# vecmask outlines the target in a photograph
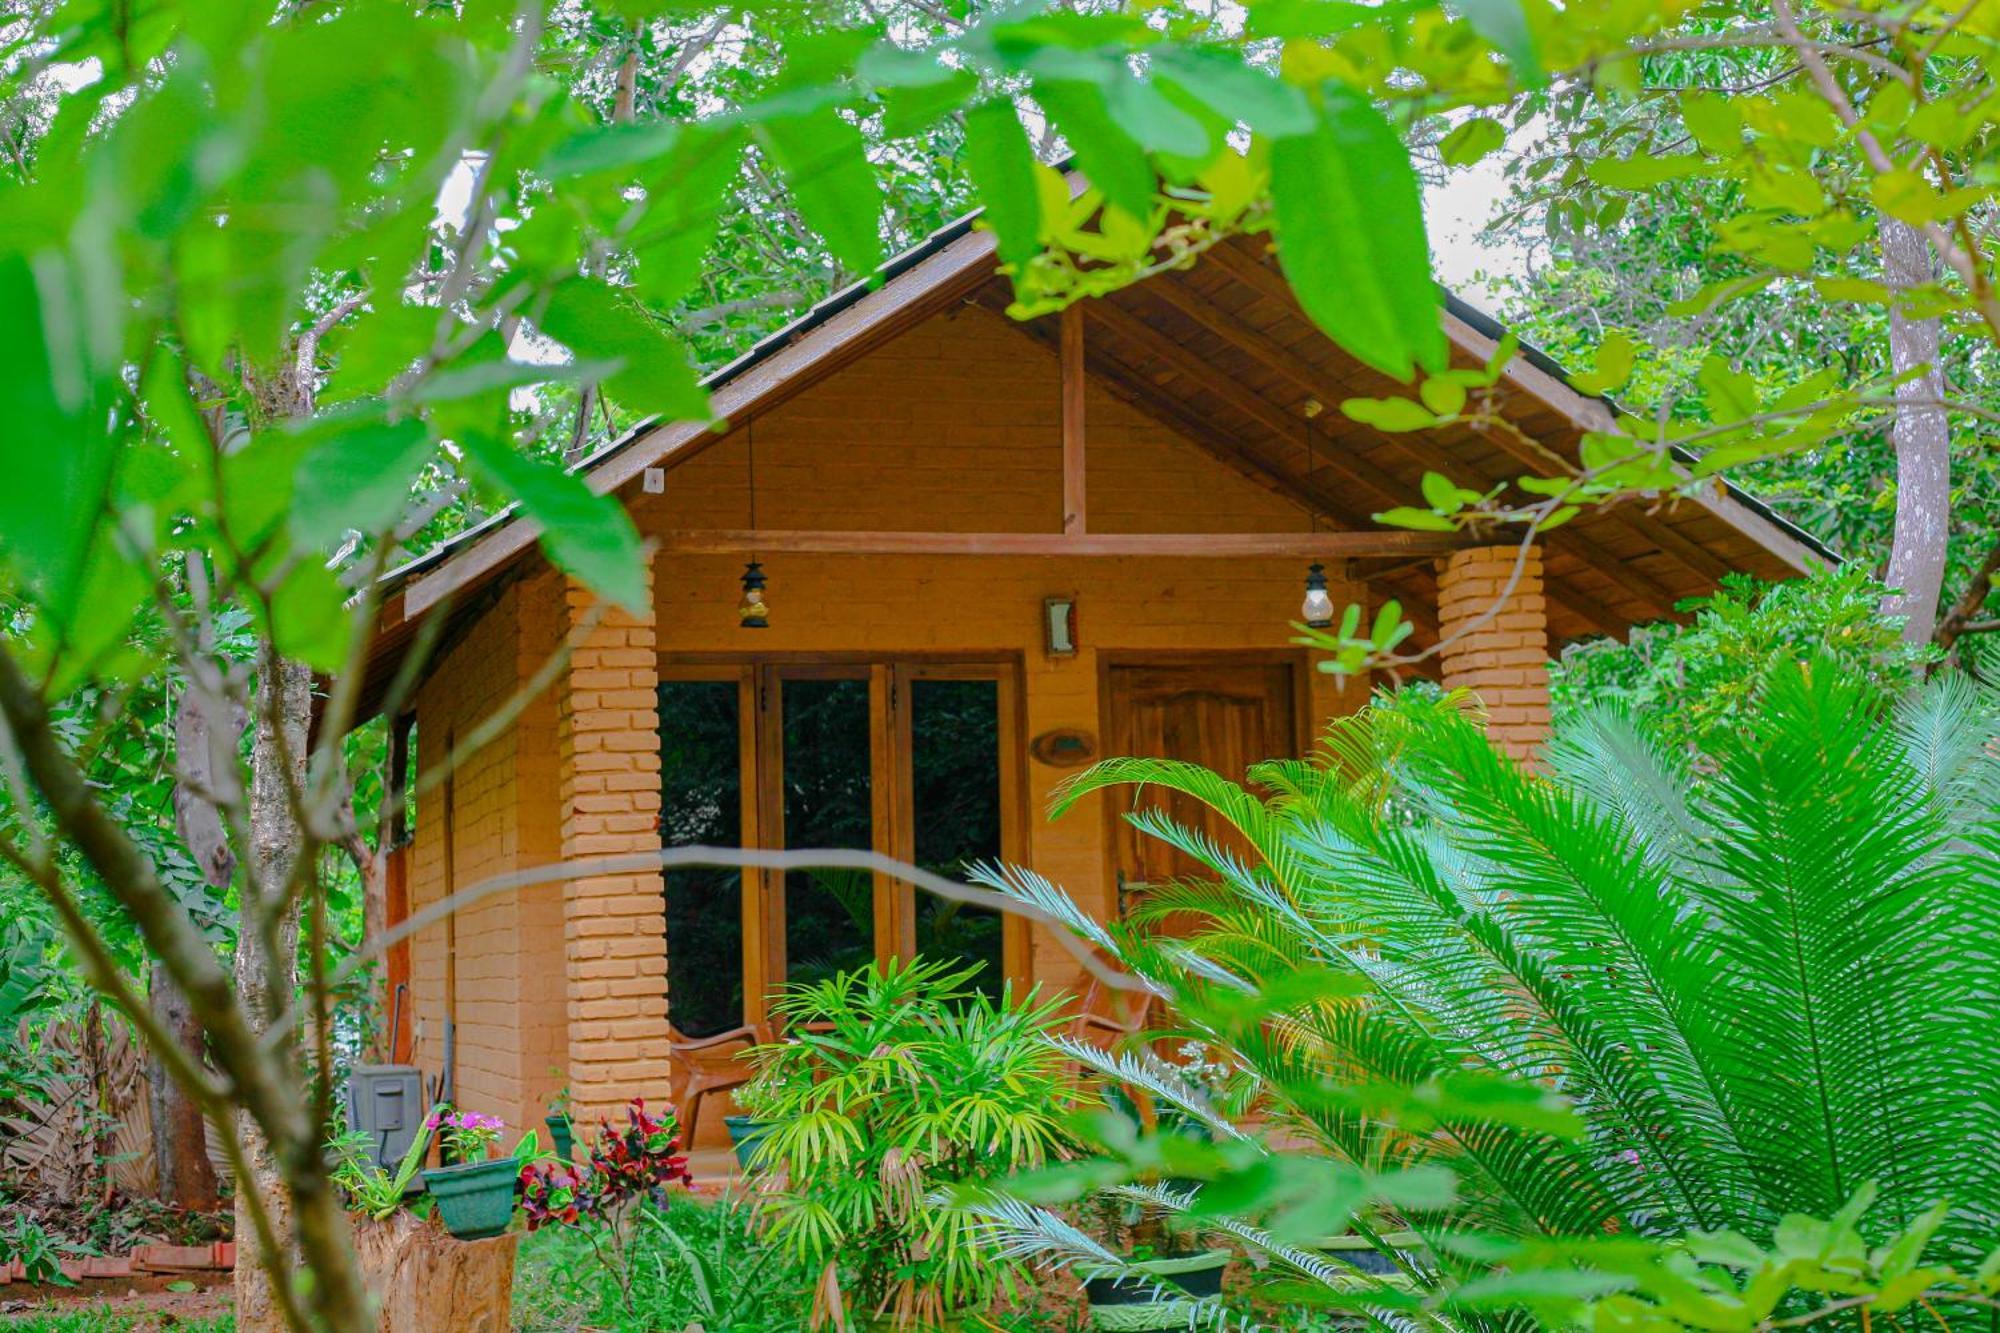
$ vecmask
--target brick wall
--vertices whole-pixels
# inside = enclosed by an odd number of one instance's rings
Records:
[[[652,617],[597,607],[589,591],[572,582],[564,591],[573,647],[558,687],[559,820],[564,861],[657,850],[660,801],[656,650]],[[576,1116],[586,1121],[614,1113],[633,1095],[664,1100],[669,1079],[662,877],[657,869],[568,880],[563,893],[568,1069]]]
[[[1489,736],[1515,758],[1530,759],[1550,734],[1550,701],[1546,666],[1549,648],[1541,549],[1531,549],[1518,579],[1507,592],[1519,554],[1517,546],[1495,546],[1456,552],[1446,560],[1440,582],[1439,616],[1443,646],[1443,682],[1447,688],[1468,688],[1480,697],[1487,718]]]
[[[652,688],[657,657],[740,652],[1010,655],[1024,663],[1023,736],[1069,727],[1099,734],[1103,655],[1287,650],[1303,589],[1304,561],[1256,559],[1003,560],[766,556],[773,628],[759,633],[737,627],[738,558],[673,555],[654,562],[654,624],[612,616],[580,651],[559,686],[536,701],[454,781],[453,840],[456,881],[572,855],[657,846],[658,761]],[[758,525],[793,528],[1055,531],[1060,523],[1059,373],[1054,355],[984,309],[967,308],[934,319],[755,423]],[[585,1113],[663,1084],[664,970],[658,874],[601,877],[490,902],[460,915],[457,975],[461,1097],[469,1104],[533,1124],[565,1074]],[[1307,531],[1307,515],[1093,385],[1088,398],[1088,515],[1092,531]],[[516,581],[432,676],[419,697],[419,753],[433,762],[447,732],[465,733],[547,660],[586,600],[545,566]],[[749,431],[741,428],[669,475],[666,493],[634,502],[641,530],[749,526]],[[1111,910],[1102,797],[1052,824],[1043,816],[1052,789],[1069,771],[1028,763],[1029,860],[1088,904]],[[413,954],[420,1063],[433,1072],[441,1056],[445,932],[423,934]],[[413,896],[418,907],[443,892],[442,796],[418,801]],[[1067,659],[1042,652],[1041,601],[1057,594],[1077,600],[1081,652]],[[1309,673],[1310,711],[1317,721],[1361,706],[1366,689]],[[1038,936],[1031,967],[1058,985],[1075,976],[1068,954]],[[1335,602],[1365,598],[1365,589],[1334,584]]]
[[[662,655],[729,652],[1020,655],[1025,665],[1025,735],[1066,727],[1100,733],[1100,654],[1289,650],[1305,579],[1305,561],[1262,559],[899,558],[764,554],[772,627],[744,632],[735,614],[741,560],[731,556],[662,555],[653,570]],[[669,472],[665,495],[642,497],[633,507],[642,531],[750,527],[749,463],[754,429],[757,525],[780,529],[1056,531],[1061,521],[1059,368],[1054,354],[981,307],[966,307],[927,323]],[[1308,532],[1309,516],[1092,383],[1086,402],[1088,514],[1091,531]],[[1085,902],[1109,912],[1115,895],[1106,860],[1102,798],[1092,797],[1056,824],[1043,816],[1053,787],[1071,772],[1029,762],[1028,793],[1031,862]],[[1042,652],[1041,604],[1052,595],[1077,600],[1080,652],[1054,659]],[[1361,706],[1367,687],[1312,672],[1312,716],[1323,720]],[[1075,975],[1071,956],[1038,934],[1032,962],[1038,977],[1060,983]],[[1335,603],[1365,599],[1367,589],[1335,582]]]

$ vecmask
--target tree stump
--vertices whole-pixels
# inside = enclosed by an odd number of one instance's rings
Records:
[[[364,1285],[379,1304],[378,1333],[509,1333],[512,1282],[520,1233],[510,1233],[483,1241],[454,1240],[434,1219],[422,1220],[402,1211],[387,1220],[357,1220],[354,1237]]]

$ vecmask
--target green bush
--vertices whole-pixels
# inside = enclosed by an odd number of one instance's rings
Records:
[[[920,961],[868,967],[788,990],[775,1008],[797,1039],[756,1049],[757,1076],[739,1095],[739,1105],[772,1126],[760,1143],[757,1164],[764,1172],[759,1207],[774,1242],[814,1273],[815,1317],[891,1315],[899,1325],[931,1323],[1014,1293],[1017,1271],[982,1234],[980,1219],[938,1196],[944,1186],[1039,1165],[1068,1140],[1062,1122],[1072,1096],[1063,1057],[1042,1039],[1059,1024],[1059,1002],[1004,992],[997,1002],[969,988],[977,969]]]
[[[1399,1275],[1469,1327],[1513,1304],[1637,1291],[1603,1326],[1750,1328],[1854,1292],[1890,1313],[1919,1293],[1963,1311],[2000,1280],[2000,1155],[1992,1150],[1994,1108],[2000,1105],[2000,746],[1994,703],[1959,676],[1940,677],[1885,710],[1879,685],[1824,654],[1764,671],[1764,689],[1693,758],[1613,707],[1574,711],[1549,748],[1546,775],[1516,766],[1450,708],[1374,709],[1337,725],[1328,753],[1385,760],[1381,773],[1286,760],[1251,770],[1266,798],[1188,763],[1114,759],[1079,776],[1061,799],[1137,782],[1189,794],[1222,814],[1255,853],[1247,858],[1150,809],[1132,820],[1206,866],[1213,878],[1161,888],[1131,927],[1102,927],[1025,872],[993,873],[988,882],[1054,909],[1167,995],[1181,1023],[1255,1079],[1263,1125],[1247,1135],[1157,1061],[1102,1061],[1107,1072],[1203,1119],[1237,1159],[1180,1163],[1180,1174],[1229,1178],[1228,1189],[1168,1203],[1261,1222],[1307,1178],[1352,1197],[1324,1219],[1418,1232],[1422,1245]],[[1361,1208],[1369,1180],[1442,1167],[1456,1187],[1397,1207]],[[1245,1221],[1237,1237],[1317,1282],[1327,1266]],[[1061,1252],[1057,1227],[1017,1212],[1017,1248]],[[1265,1127],[1304,1151],[1290,1160],[1259,1146]],[[1131,1161],[1157,1148],[1110,1144]]]
[[[1698,611],[1692,625],[1665,624],[1635,629],[1626,643],[1605,639],[1574,646],[1550,670],[1552,701],[1558,717],[1592,706],[1615,704],[1646,717],[1662,743],[1677,749],[1703,750],[1724,730],[1757,726],[1756,704],[1773,669],[1819,656],[1885,704],[1912,686],[1941,655],[1931,644],[1904,644],[1898,626],[1879,615],[1883,589],[1859,566],[1841,566],[1771,585],[1743,575],[1728,575],[1715,596],[1685,603]]]
[[[611,1333],[650,1333],[699,1326],[708,1333],[760,1333],[772,1329],[804,1327],[811,1278],[799,1265],[757,1235],[746,1207],[729,1201],[705,1202],[676,1191],[664,1206],[641,1202],[632,1241],[624,1257],[630,1292],[598,1260],[591,1233],[563,1227],[545,1228],[524,1238],[515,1282],[514,1323],[524,1333],[553,1333],[587,1327]]]

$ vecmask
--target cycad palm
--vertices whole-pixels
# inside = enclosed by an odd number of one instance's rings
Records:
[[[1301,1004],[1248,1034],[1211,1032],[1260,1078],[1272,1117],[1361,1165],[1445,1158],[1460,1171],[1467,1203],[1448,1225],[1518,1235],[1670,1234],[1726,1227],[1763,1237],[1787,1213],[1831,1214],[1868,1180],[1881,1185],[1880,1224],[1899,1227],[1940,1197],[1955,1202],[1937,1257],[1973,1260],[1987,1250],[2000,1219],[2000,783],[1990,709],[1960,680],[1938,681],[1886,716],[1879,703],[1822,667],[1775,672],[1758,719],[1690,770],[1620,714],[1593,712],[1561,731],[1539,776],[1496,754],[1471,721],[1448,710],[1374,710],[1337,725],[1331,741],[1345,762],[1264,764],[1249,777],[1277,794],[1265,800],[1188,764],[1126,760],[1100,765],[1073,782],[1064,802],[1114,784],[1149,783],[1196,795],[1225,815],[1256,854],[1247,860],[1151,813],[1134,818],[1206,865],[1215,882],[1171,887],[1147,911],[1201,921],[1192,936],[1173,941],[1139,928],[1119,935],[1124,961],[1171,992],[1188,993],[1190,953],[1253,985],[1305,965],[1360,970],[1373,982],[1365,998]],[[1469,1069],[1536,1081],[1570,1100],[1586,1128],[1576,1140],[1468,1117],[1417,1135],[1323,1093],[1328,1083],[1410,1090]]]

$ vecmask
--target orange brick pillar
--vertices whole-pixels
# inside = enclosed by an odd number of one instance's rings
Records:
[[[657,706],[658,671],[654,621],[611,608],[587,635],[581,632],[596,598],[572,581],[566,586],[567,626],[575,645],[558,685],[561,845],[563,860],[657,850],[661,794]],[[601,1115],[614,1117],[633,1096],[664,1106],[670,1094],[662,876],[654,871],[573,879],[563,886],[569,1080],[577,1121],[590,1125]]]
[[[1444,686],[1473,690],[1485,707],[1490,739],[1517,759],[1528,760],[1550,734],[1550,703],[1546,668],[1549,646],[1541,548],[1532,548],[1510,593],[1508,587],[1520,549],[1514,545],[1460,550],[1446,559],[1438,587]]]

